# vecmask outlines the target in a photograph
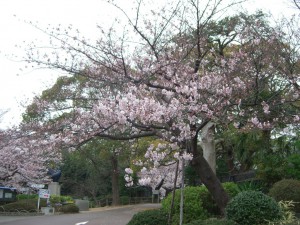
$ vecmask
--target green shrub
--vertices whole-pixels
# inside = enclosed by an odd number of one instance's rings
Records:
[[[73,204],[65,204],[67,205],[62,205],[60,211],[64,213],[79,213],[79,209],[77,205]]]
[[[61,203],[61,196],[57,195],[51,195],[49,200],[52,206],[56,206],[54,205]]]
[[[38,200],[36,199],[25,199],[15,202],[6,204],[0,207],[0,211],[5,212],[15,212],[20,211],[35,212],[37,209],[37,204]],[[46,201],[45,199],[41,199],[40,203],[40,207],[45,207],[46,205]]]
[[[215,202],[206,187],[202,185],[203,186],[191,187],[186,187],[184,194],[185,201],[184,202],[184,222],[187,223],[194,220],[205,219],[212,215],[219,215],[220,213],[216,203]],[[179,221],[180,197],[180,190],[177,189],[174,202],[174,208],[172,216],[175,225]],[[227,182],[222,184],[224,189],[228,194],[230,199],[237,195],[238,191],[237,184],[231,182]],[[171,192],[162,202],[162,206],[165,211],[169,213],[171,204],[172,194]],[[191,209],[187,206],[190,205]]]
[[[134,215],[127,225],[166,225],[168,220],[168,214],[163,211],[159,209],[155,209],[157,210],[148,210],[140,212]]]
[[[236,183],[230,182],[226,182],[222,184],[222,185],[229,197],[229,199],[232,199],[234,197],[239,193],[238,186]]]
[[[38,195],[36,194],[19,194],[15,197],[17,197],[17,200],[28,199],[38,199]]]
[[[199,189],[203,207],[209,214],[210,215],[220,215],[220,212],[218,208],[216,203],[206,187],[201,185]],[[233,198],[235,196],[239,193],[237,184],[236,184],[232,182],[226,182],[222,184],[222,185],[225,191],[228,195],[229,199]]]
[[[207,213],[207,217],[208,217],[212,214],[216,214],[214,213],[218,210],[216,205],[212,197],[207,188],[203,185],[198,187],[197,187],[196,191],[199,191],[200,199],[202,203],[202,207],[204,208]],[[201,219],[200,217],[199,219]]]
[[[213,218],[211,219],[203,220],[199,220],[193,221],[187,224],[183,224],[186,225],[237,225],[234,221],[222,219],[217,219]]]
[[[61,203],[74,203],[74,201],[72,197],[70,196],[65,195],[61,195],[60,198]]]
[[[227,219],[232,220],[241,225],[257,225],[262,224],[267,222],[265,221],[275,221],[281,218],[282,214],[281,210],[279,206],[275,200],[269,196],[266,195],[261,192],[253,191],[246,191],[240,193],[231,200],[228,204],[226,208],[226,215]]]
[[[201,196],[201,194],[205,193],[205,189],[202,187],[186,187],[184,190],[184,200],[183,219],[184,223],[187,223],[191,221],[201,219],[205,219],[209,217],[207,210],[203,208]],[[179,224],[180,202],[180,191],[182,190],[175,190],[174,208],[172,212],[172,224],[176,225]],[[170,211],[172,198],[172,193],[170,193],[162,202],[162,209],[167,213],[171,212]]]
[[[295,203],[295,207],[294,208],[295,212],[300,212],[300,181],[298,180],[288,179],[284,179],[280,181],[275,183],[272,187],[269,192],[269,195],[273,197],[276,201],[292,201]]]
[[[60,205],[64,203],[74,203],[74,201],[72,197],[71,196],[55,195],[51,195],[49,200],[52,206]]]

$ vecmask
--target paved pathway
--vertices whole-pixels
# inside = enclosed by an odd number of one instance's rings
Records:
[[[159,208],[161,204],[141,204],[137,205],[133,205],[118,207],[106,207],[91,209],[88,211],[84,211],[77,214],[48,215],[44,216],[20,216],[22,217],[14,216],[0,216],[0,225],[63,225],[74,225],[78,224],[95,225],[126,225],[130,220],[135,213],[145,210],[150,209]]]

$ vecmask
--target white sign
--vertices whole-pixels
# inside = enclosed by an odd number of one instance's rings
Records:
[[[48,189],[40,189],[39,192],[39,198],[48,198],[46,199],[50,198],[50,193]]]
[[[159,190],[152,190],[152,194],[154,195],[158,195],[159,194]]]

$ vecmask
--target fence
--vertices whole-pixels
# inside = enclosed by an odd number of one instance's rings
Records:
[[[153,203],[158,201],[157,198],[155,199],[152,197],[131,197],[123,196],[125,197],[120,197],[120,205],[140,204],[143,203]],[[103,199],[97,200],[94,204],[95,207],[103,207],[112,205],[112,198],[105,198]]]
[[[241,182],[250,180],[254,180],[256,175],[255,171],[252,170],[250,171],[245,172],[232,175],[224,176],[220,177],[220,181],[223,183],[224,182]]]

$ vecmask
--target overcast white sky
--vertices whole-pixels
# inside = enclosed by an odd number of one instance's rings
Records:
[[[7,55],[23,55],[25,51],[21,48],[15,48],[15,45],[24,45],[24,41],[28,42],[36,40],[48,39],[32,27],[23,22],[28,21],[38,22],[43,25],[52,24],[54,25],[61,24],[66,26],[70,24],[79,29],[82,33],[92,37],[97,35],[96,24],[111,24],[115,14],[105,1],[99,0],[53,0],[49,1],[43,0],[0,0],[0,69],[0,111],[6,109],[10,110],[2,120],[0,127],[4,128],[13,124],[19,123],[21,119],[21,113],[25,108],[21,105],[28,103],[35,94],[40,94],[43,89],[50,86],[60,74],[56,71],[36,70],[20,70],[20,68],[24,68],[24,64],[19,62],[12,61]],[[259,8],[271,13],[278,17],[282,15],[289,16],[296,12],[292,8],[289,0],[250,0],[244,7],[253,12]],[[123,3],[129,4],[135,0],[122,0]],[[161,3],[164,0],[156,0]]]

